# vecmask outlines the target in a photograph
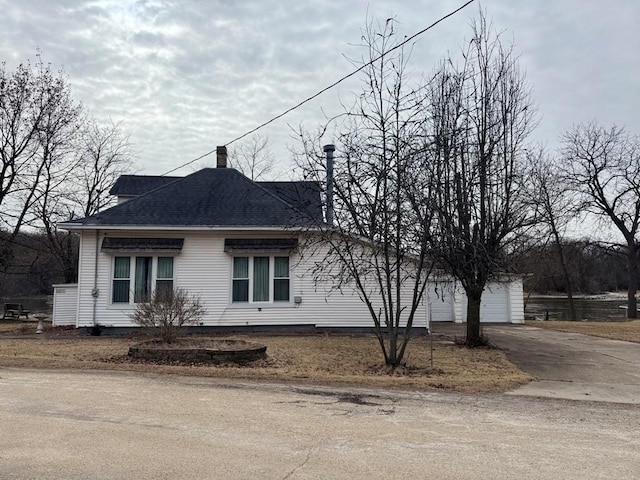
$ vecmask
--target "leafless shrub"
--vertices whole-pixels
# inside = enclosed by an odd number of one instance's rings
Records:
[[[206,312],[199,297],[191,295],[185,290],[179,288],[174,290],[159,289],[153,292],[148,302],[138,304],[135,311],[130,317],[138,326],[157,328],[161,339],[168,344],[176,340],[185,326],[198,324]]]

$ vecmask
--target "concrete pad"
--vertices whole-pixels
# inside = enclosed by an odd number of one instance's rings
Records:
[[[526,326],[503,326],[491,325],[484,328],[489,340],[505,351],[510,360],[524,371],[534,376],[538,380],[509,393],[520,395],[620,403],[640,404],[640,344],[607,339],[579,334],[562,332]]]
[[[507,393],[507,395],[518,395],[573,400],[633,404],[640,405],[640,385],[628,385],[621,387],[617,385],[607,384],[599,384],[579,382],[567,382],[544,380],[539,380],[518,388]]]

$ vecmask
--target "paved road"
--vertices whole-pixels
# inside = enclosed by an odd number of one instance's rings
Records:
[[[640,344],[612,340],[579,334],[569,333],[518,325],[491,325],[484,328],[485,332],[493,342],[505,351],[509,359],[523,370],[539,379],[512,392],[512,394],[621,403],[640,404]]]
[[[234,383],[209,379],[102,372],[73,372],[2,369],[0,373],[0,479],[320,479],[434,478],[443,479],[522,479],[556,478],[571,479],[631,479],[640,476],[640,406],[501,396],[472,397],[454,394],[423,394]]]

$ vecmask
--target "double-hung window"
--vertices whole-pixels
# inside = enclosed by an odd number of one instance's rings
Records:
[[[157,262],[156,285],[156,292],[169,292],[173,290],[173,257],[158,257]]]
[[[163,291],[172,290],[174,273],[173,263],[173,257],[131,256],[115,256],[113,263],[112,293],[111,298],[112,303],[138,303],[148,301],[154,291]]]
[[[114,257],[114,268],[112,292],[112,303],[129,303],[130,281],[130,270],[131,272],[130,264],[131,262],[130,257]]]
[[[232,303],[239,303],[246,302],[253,303],[290,302],[290,284],[289,257],[281,256],[272,256],[256,255],[254,256],[239,256],[233,257],[232,274]]]

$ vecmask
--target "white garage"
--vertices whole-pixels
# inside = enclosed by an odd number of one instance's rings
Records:
[[[524,307],[522,278],[515,277],[489,283],[482,295],[480,318],[483,323],[524,323]],[[462,323],[466,322],[467,308],[467,298],[460,284],[450,280],[433,281],[428,292],[428,299],[430,318],[432,322],[449,322]]]

